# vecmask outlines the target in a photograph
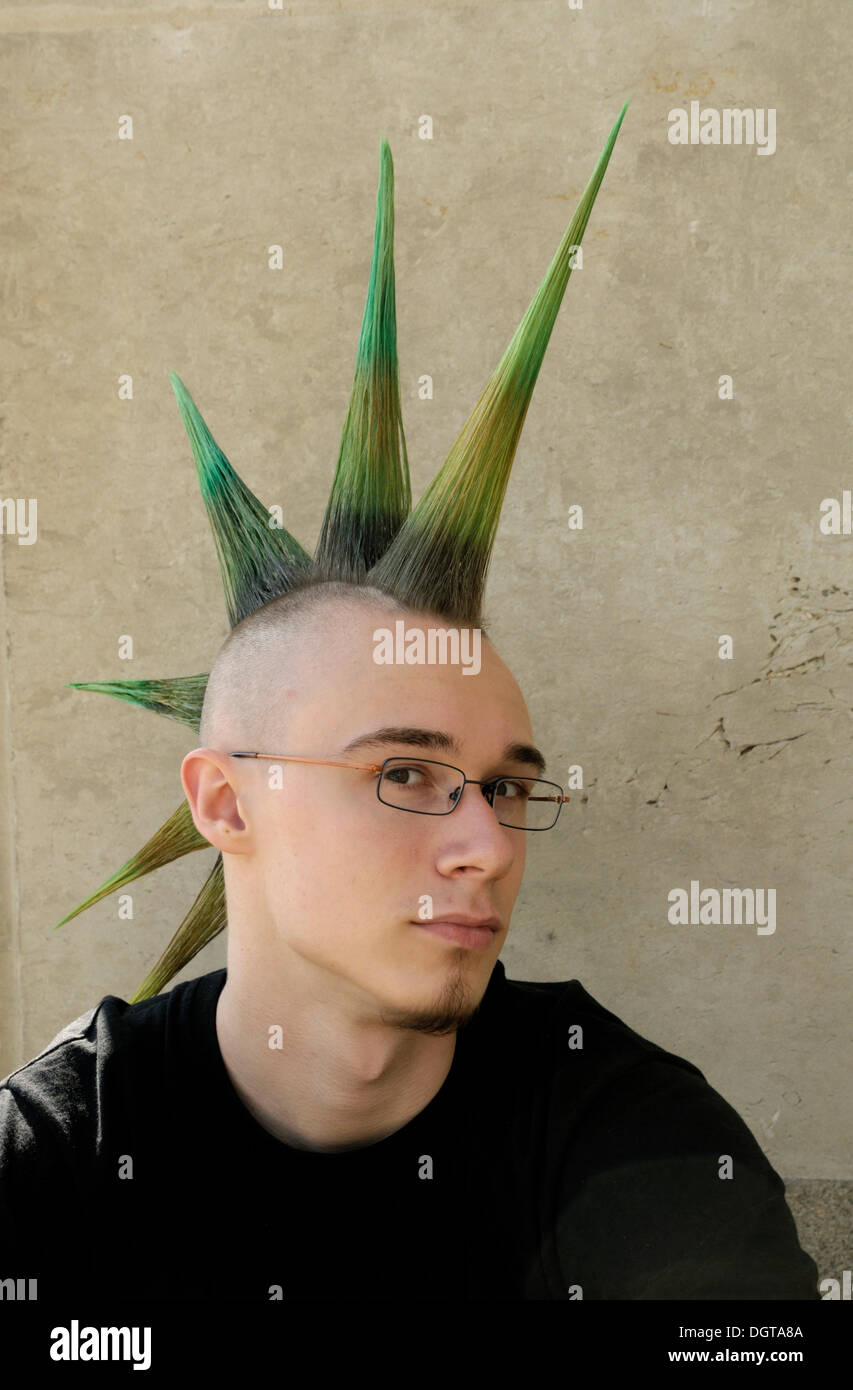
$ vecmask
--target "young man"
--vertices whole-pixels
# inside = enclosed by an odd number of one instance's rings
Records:
[[[375,251],[353,394],[332,494],[313,563],[291,536],[269,532],[266,513],[222,456],[181,383],[176,386],[217,540],[233,629],[207,678],[96,686],[189,723],[202,739],[181,764],[186,806],[92,899],[202,844],[219,848],[218,865],[164,957],[129,1004],[111,994],[0,1083],[0,1279],[37,1280],[39,1299],[77,1294],[154,1299],[817,1299],[815,1263],[801,1249],[780,1181],[742,1121],[692,1064],[641,1038],[573,982],[509,981],[499,960],[524,870],[528,834],[553,829],[565,797],[547,777],[520,688],[486,637],[472,666],[418,656],[482,637],[481,598],[503,492],[539,365],[622,114],[544,282],[444,467],[411,515],[396,377],[389,155],[384,148]],[[229,928],[227,968],[159,991],[225,921]],[[383,632],[400,623],[415,640],[405,661],[377,662]]]
[[[277,599],[233,630],[211,673],[202,722],[203,743],[183,760],[182,781],[198,831],[223,852],[229,927],[227,967],[131,1006],[110,995],[4,1083],[1,1094],[3,1276],[38,1277],[40,1298],[63,1294],[71,1271],[77,1291],[145,1298],[712,1299],[817,1297],[815,1265],[800,1248],[780,1182],[742,1121],[693,1066],[642,1039],[573,983],[523,983],[507,980],[500,958],[526,862],[525,798],[542,768],[522,693],[487,638],[478,675],[468,679],[458,665],[375,664],[376,634],[405,615],[407,631],[438,626],[373,590],[332,584]],[[438,930],[441,922],[482,923],[476,928]]]

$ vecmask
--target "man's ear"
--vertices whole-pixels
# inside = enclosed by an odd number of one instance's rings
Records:
[[[196,828],[202,836],[221,851],[232,853],[246,852],[251,832],[241,816],[236,772],[232,760],[213,749],[203,747],[192,750],[184,758],[181,765],[181,780]]]

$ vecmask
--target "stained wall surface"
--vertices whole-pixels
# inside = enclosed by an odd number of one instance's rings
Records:
[[[402,402],[415,498],[444,459],[542,278],[622,102],[633,97],[560,312],[521,437],[494,551],[486,603],[492,638],[521,683],[553,776],[580,780],[556,830],[535,840],[503,958],[511,978],[576,979],[636,1030],[693,1061],[738,1110],[784,1178],[822,1180],[821,1202],[852,1178],[850,1068],[853,565],[847,437],[849,214],[844,200],[851,23],[845,6],[669,0],[582,4],[438,0],[434,4],[358,2],[31,5],[7,0],[0,17],[3,344],[2,499],[37,499],[37,536],[2,535],[2,762],[0,766],[0,1074],[18,1066],[107,993],[129,997],[180,921],[214,860],[207,850],[132,885],[133,920],[121,920],[113,896],[54,933],[53,925],[133,854],[181,800],[179,761],[197,739],[177,724],[67,682],[205,673],[228,630],[216,557],[168,374],[177,371],[246,484],[313,550],[338,455],[369,271],[381,135],[395,158],[398,340]],[[691,887],[774,893],[776,925],[671,922],[671,893]],[[754,143],[722,143],[726,109],[754,114]],[[222,935],[178,979],[225,964]],[[704,129],[708,142],[674,144],[679,110]]]

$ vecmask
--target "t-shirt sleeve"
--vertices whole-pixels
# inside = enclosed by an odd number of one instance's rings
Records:
[[[567,1289],[580,1287],[583,1299],[634,1300],[819,1300],[817,1266],[800,1245],[782,1183],[742,1119],[695,1068],[688,1069],[664,1058],[648,1058],[613,1080],[582,1112],[576,1132],[570,1138],[559,1176],[555,1225],[558,1258]]]

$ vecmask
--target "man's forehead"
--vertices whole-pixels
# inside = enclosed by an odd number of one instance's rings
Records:
[[[457,763],[459,759],[506,759],[515,753],[516,759],[544,767],[542,755],[533,746],[533,736],[526,708],[517,690],[484,685],[477,691],[470,689],[481,677],[466,678],[458,673],[427,681],[408,667],[408,679],[403,675],[392,683],[376,677],[372,684],[351,679],[344,690],[327,685],[319,696],[302,699],[295,692],[288,723],[292,734],[364,761],[379,761],[407,749],[420,750],[425,757]]]
[[[467,644],[460,644],[460,655],[470,657],[472,629],[430,616],[342,601],[325,604],[312,614],[310,626],[300,634],[299,653],[282,647],[281,658],[268,673],[270,699],[290,728],[321,735],[339,749],[371,732],[395,727],[428,731],[422,746],[451,753],[488,744],[533,743],[529,715],[517,681],[484,635],[479,644],[479,670],[466,674],[463,661],[449,662],[447,649],[438,648],[431,654],[439,660],[407,661],[405,647],[397,643],[392,662],[377,662],[377,633],[385,629],[395,635],[395,623],[400,623],[406,633],[428,625],[467,635]]]

